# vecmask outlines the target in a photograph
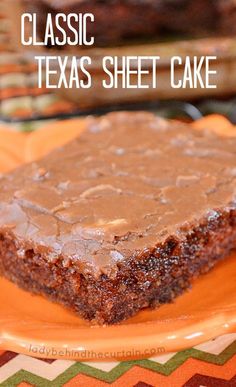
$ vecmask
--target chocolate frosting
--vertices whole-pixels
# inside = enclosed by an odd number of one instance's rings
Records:
[[[115,275],[120,264],[134,254],[140,254],[162,243],[170,236],[180,238],[205,218],[217,217],[219,211],[236,207],[236,138],[221,138],[208,131],[198,131],[185,124],[168,122],[149,113],[130,113],[122,112],[109,114],[100,118],[87,117],[87,130],[81,137],[58,149],[39,161],[20,167],[12,173],[1,178],[0,208],[0,232],[7,232],[14,235],[20,256],[26,249],[34,249],[35,253],[45,254],[51,263],[63,258],[63,265],[72,265],[85,275],[99,275],[103,273],[109,276]]]

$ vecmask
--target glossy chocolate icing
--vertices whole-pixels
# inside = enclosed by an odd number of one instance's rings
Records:
[[[208,131],[198,131],[185,124],[168,122],[149,113],[130,113],[122,112],[109,114],[100,118],[87,117],[88,129],[81,137],[58,149],[39,161],[23,166],[12,173],[1,178],[0,209],[0,231],[8,232],[14,235],[19,255],[24,255],[26,249],[33,249],[36,253],[44,252],[52,263],[62,256],[64,265],[73,265],[86,276],[91,274],[96,276],[102,273],[112,276],[121,262],[135,254],[140,255],[162,243],[170,236],[180,238],[204,219],[217,218],[219,211],[236,206],[236,138],[221,138]]]

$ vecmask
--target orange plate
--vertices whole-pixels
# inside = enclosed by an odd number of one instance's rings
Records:
[[[235,253],[217,265],[212,271],[196,280],[191,291],[187,292],[181,296],[172,304],[164,305],[156,310],[144,310],[134,317],[119,325],[106,327],[92,326],[66,309],[39,296],[34,296],[18,288],[13,284],[0,277],[0,348],[45,358],[57,358],[81,360],[92,360],[125,359],[156,356],[167,352],[180,350],[197,344],[236,329],[236,294],[235,290],[236,276]],[[63,123],[58,124],[58,130],[55,124],[31,135],[19,137],[22,149],[22,160],[29,160],[40,157],[54,147],[54,138],[57,146],[62,144],[80,133],[85,127],[84,122],[79,119],[69,123],[64,120],[65,137],[63,133]],[[14,156],[14,142],[8,140],[4,129],[0,134],[0,142],[5,151],[0,153],[0,173],[23,162]],[[209,125],[209,121],[202,121],[198,129]],[[235,126],[231,129],[235,135]],[[47,143],[47,149],[42,148]],[[12,143],[12,153],[10,148]]]
[[[236,276],[235,254],[219,264],[209,273],[196,280],[191,291],[187,292],[181,296],[172,304],[164,305],[160,308],[155,310],[144,310],[134,317],[119,325],[104,327],[92,326],[66,309],[39,296],[34,296],[18,288],[13,284],[2,278],[0,280],[0,297],[1,317],[0,321],[1,335],[0,333],[1,348],[44,358],[60,358],[82,360],[98,360],[123,359],[154,356],[190,347],[230,331],[236,328],[236,294],[235,290]]]

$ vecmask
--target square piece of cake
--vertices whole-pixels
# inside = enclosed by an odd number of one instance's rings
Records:
[[[70,308],[83,317],[99,324],[113,324],[132,316],[142,308],[153,307],[171,301],[189,287],[193,279],[213,267],[216,262],[226,256],[236,245],[236,137],[221,137],[207,131],[199,131],[186,124],[169,122],[148,113],[141,112],[129,113],[110,113],[102,118],[87,118],[87,130],[78,138],[40,160],[23,166],[11,173],[1,177],[0,208],[0,273],[21,287],[36,294],[41,294]]]

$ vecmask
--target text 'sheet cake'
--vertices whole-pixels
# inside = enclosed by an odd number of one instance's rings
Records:
[[[56,150],[41,160],[24,166],[1,178],[0,207],[0,270],[2,274],[20,286],[32,292],[42,294],[71,308],[85,318],[101,324],[109,324],[121,321],[145,307],[154,307],[172,300],[190,286],[191,281],[200,274],[206,272],[220,259],[226,256],[236,245],[236,138],[221,138],[212,133],[194,130],[189,125],[173,123],[160,119],[150,113],[113,113],[100,118],[88,118],[88,130],[79,138],[63,147]]]

